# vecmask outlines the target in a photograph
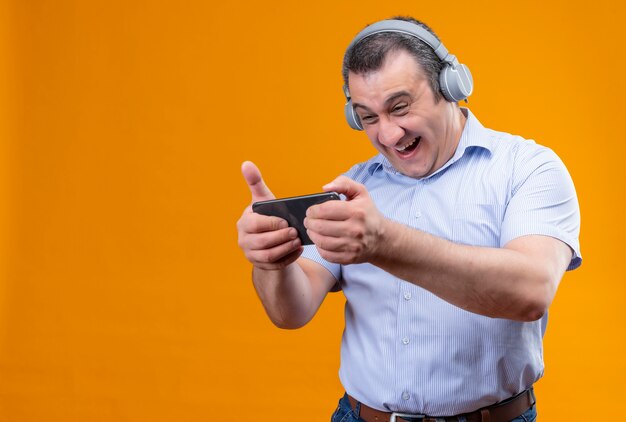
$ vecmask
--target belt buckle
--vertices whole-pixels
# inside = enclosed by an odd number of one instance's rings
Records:
[[[397,418],[401,418],[409,422],[418,422],[426,418],[427,416],[428,415],[418,414],[410,414],[406,413],[392,412],[390,416],[390,418],[389,422],[397,422]]]

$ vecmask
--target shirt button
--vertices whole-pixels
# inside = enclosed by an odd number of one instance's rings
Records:
[[[405,392],[402,395],[402,399],[406,401],[410,399],[410,397],[409,393]]]
[[[405,292],[404,295],[404,299],[406,300],[410,300],[412,296],[410,292]]]
[[[415,217],[418,218],[420,218],[422,215],[420,210],[418,209],[415,213]]]
[[[408,337],[404,337],[402,340],[402,343],[405,345],[409,344],[410,341]]]

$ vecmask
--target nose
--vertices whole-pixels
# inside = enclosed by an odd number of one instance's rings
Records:
[[[379,122],[378,141],[382,144],[388,147],[392,147],[396,145],[403,137],[405,133],[404,129],[390,120],[381,118]]]

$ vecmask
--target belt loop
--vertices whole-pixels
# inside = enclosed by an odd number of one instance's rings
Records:
[[[361,403],[358,401],[356,401],[356,405],[354,411],[354,415],[355,413],[356,418],[360,418]]]
[[[480,411],[481,417],[481,422],[490,422],[490,413],[488,409],[483,409]]]

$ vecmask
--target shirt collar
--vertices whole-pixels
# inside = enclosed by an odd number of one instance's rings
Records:
[[[461,107],[461,110],[467,119],[460,138],[457,148],[453,157],[449,160],[439,169],[429,176],[424,179],[426,179],[444,170],[452,164],[460,159],[465,153],[474,148],[486,149],[491,154],[493,147],[491,136],[483,136],[484,127],[468,108]],[[390,173],[396,174],[400,174],[391,164],[384,155],[380,153],[368,161],[368,174],[372,175],[378,171],[384,170]]]

